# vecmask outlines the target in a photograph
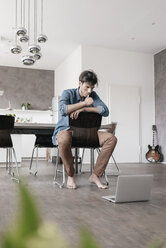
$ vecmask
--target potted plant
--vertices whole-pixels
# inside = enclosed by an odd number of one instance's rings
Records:
[[[28,103],[24,103],[21,105],[22,109],[23,110],[27,110],[31,109],[31,104],[27,102]]]

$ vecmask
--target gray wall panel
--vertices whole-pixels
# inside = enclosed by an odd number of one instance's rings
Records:
[[[48,107],[52,105],[52,98],[54,95],[54,71],[48,70],[29,69],[19,68],[12,67],[0,66],[0,90],[4,90],[4,95],[0,97],[0,108],[7,108],[10,100],[12,108],[19,109],[21,108],[21,104],[25,102],[29,102],[33,109],[48,109]]]
[[[162,148],[162,152],[164,156],[164,161],[166,161],[166,49],[162,51],[154,56],[155,70],[155,119],[158,131],[158,140],[159,146],[160,144]]]

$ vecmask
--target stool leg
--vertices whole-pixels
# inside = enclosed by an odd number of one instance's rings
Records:
[[[81,159],[80,172],[81,174],[83,161],[84,156],[85,148],[83,148],[83,151]]]
[[[7,163],[9,163],[8,158],[8,148],[6,148],[6,170],[10,169],[9,168],[9,164]]]
[[[10,175],[11,179],[17,181],[18,183],[20,182],[18,169],[18,165],[16,157],[15,151],[13,147],[9,148],[7,148],[7,153],[6,157],[7,161],[6,160],[7,167],[6,167],[8,170],[8,174]],[[17,177],[14,176],[13,167],[13,162],[12,155],[14,156],[14,160],[16,168],[16,171]],[[13,155],[12,153],[13,151]]]
[[[19,183],[20,182],[20,178],[19,173],[17,160],[15,150],[14,148],[11,148],[11,154],[12,156],[12,152],[13,150],[13,155],[16,168],[16,171],[17,177],[14,177],[14,172],[12,178],[12,179],[17,181]],[[13,164],[13,161],[12,162]],[[13,166],[12,167],[13,169]]]
[[[78,174],[78,148],[75,148],[75,173]]]
[[[119,173],[120,170],[117,164],[113,155],[112,154],[112,158]]]
[[[37,157],[36,166],[36,171],[32,171],[32,167],[34,155],[34,152],[37,147],[34,147],[32,153],[32,155],[29,169],[29,173],[35,175],[36,175],[38,171],[37,172],[38,158],[38,152],[36,152]]]
[[[59,152],[59,148],[57,152],[57,157],[55,167],[54,180],[55,181],[57,177],[58,166]]]
[[[62,171],[60,170],[58,170],[58,166],[59,156],[59,148],[57,151],[57,158],[55,167],[55,171],[53,184],[55,184],[59,186],[59,188],[61,188],[62,189],[65,183],[65,172],[64,165],[62,165]],[[62,183],[59,183],[57,180],[57,176],[58,172],[62,173],[63,178]]]
[[[38,146],[36,149],[36,168],[35,175],[37,175],[38,169]]]
[[[90,151],[91,155],[90,168],[90,173],[92,174],[94,166],[94,148],[91,148]]]
[[[62,171],[63,175],[63,179],[62,186],[61,189],[65,183],[65,169],[63,164],[62,167],[63,173]]]
[[[8,149],[8,173],[11,177],[12,172],[11,171],[11,153],[10,148],[6,148]]]
[[[6,170],[9,170],[9,148],[6,148]]]
[[[31,171],[33,159],[35,148],[34,146],[32,153],[31,160],[30,164],[29,171]]]
[[[104,172],[105,182],[106,180],[106,185],[110,185],[109,184],[108,178],[106,172]]]

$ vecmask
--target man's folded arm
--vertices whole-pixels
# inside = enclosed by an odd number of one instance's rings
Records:
[[[85,107],[86,105],[87,104],[83,101],[84,102],[80,102],[75,104],[70,104],[70,93],[66,90],[62,93],[59,103],[59,110],[62,116],[64,116],[68,115],[73,112],[80,109]]]

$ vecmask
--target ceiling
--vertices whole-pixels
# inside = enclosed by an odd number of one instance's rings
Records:
[[[44,32],[48,37],[47,43],[41,45],[43,57],[32,66],[27,68],[55,69],[79,44],[85,45],[96,46],[114,49],[118,49],[139,52],[154,54],[166,48],[166,0],[44,0]],[[14,31],[12,28],[15,24],[15,0],[0,0],[0,54],[0,65],[24,67],[21,61],[21,55],[14,55],[10,52],[10,48],[14,43]],[[25,49],[28,45],[24,45]]]

